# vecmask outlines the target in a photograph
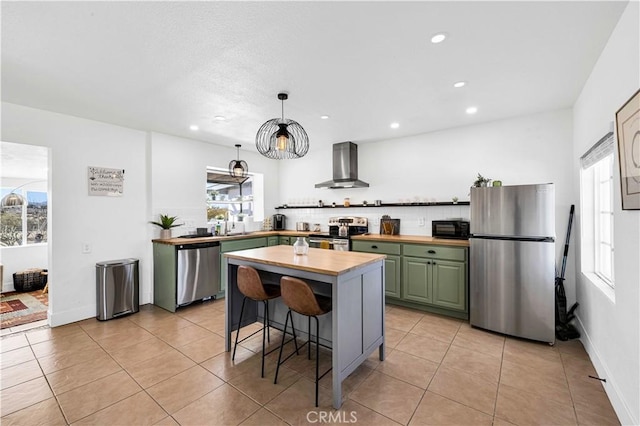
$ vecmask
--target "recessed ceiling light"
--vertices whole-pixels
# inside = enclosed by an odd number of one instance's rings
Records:
[[[323,115],[319,117],[322,119],[325,120],[331,118],[327,115]]]
[[[478,108],[474,106],[466,108],[466,113],[469,114],[473,114],[477,113],[478,109]]]
[[[400,126],[398,122],[394,122],[390,124],[390,126],[392,129],[396,129]]]
[[[217,121],[225,121],[226,119],[226,117],[222,116],[216,116],[213,118]]]
[[[436,33],[438,34],[434,34],[431,39],[431,42],[435,44],[440,43],[446,39],[447,35],[444,33]]]
[[[199,129],[200,128],[196,125],[192,125],[188,128],[190,128],[190,130],[194,131],[198,131]]]
[[[459,81],[455,83],[454,82],[453,87],[458,88],[464,87],[466,84],[466,82],[464,81]]]

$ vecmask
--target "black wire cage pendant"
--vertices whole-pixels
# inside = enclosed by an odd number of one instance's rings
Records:
[[[309,139],[307,134],[303,127],[295,121],[284,118],[284,100],[288,99],[287,93],[279,93],[278,96],[282,103],[282,117],[269,120],[262,125],[259,129],[256,136],[256,146],[258,151],[264,156],[273,159],[291,159],[300,158],[307,154],[309,147]]]
[[[247,163],[239,158],[239,149],[241,146],[240,144],[236,144],[235,146],[237,150],[237,159],[230,161],[229,166],[229,172],[230,176],[235,178],[240,181],[245,179],[248,175],[248,167]]]

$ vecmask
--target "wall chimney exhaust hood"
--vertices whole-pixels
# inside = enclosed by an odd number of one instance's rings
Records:
[[[333,179],[315,185],[315,188],[328,188],[332,189],[347,188],[354,188],[369,187],[369,184],[358,179],[358,170],[357,145],[351,141],[333,144]]]

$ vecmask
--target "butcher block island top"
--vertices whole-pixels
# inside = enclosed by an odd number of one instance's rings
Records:
[[[223,255],[230,258],[289,268],[303,271],[319,273],[326,275],[337,276],[376,262],[385,259],[386,255],[367,253],[338,251],[315,248],[310,248],[307,255],[295,255],[291,246],[281,245],[226,253]]]

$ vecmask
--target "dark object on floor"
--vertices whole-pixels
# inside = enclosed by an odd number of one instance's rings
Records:
[[[47,282],[47,269],[32,268],[26,270],[17,272],[13,274],[14,287],[15,291],[22,292],[26,292],[36,290],[42,290],[45,286]]]
[[[576,301],[567,312],[567,302],[563,283],[564,279],[572,225],[575,207],[574,205],[571,205],[567,232],[561,269],[560,276],[556,277],[555,284],[555,297],[556,301],[555,312],[555,322],[556,338],[563,341],[571,339],[579,338],[580,334],[576,328],[570,323],[575,317],[574,312],[579,305]]]

